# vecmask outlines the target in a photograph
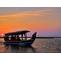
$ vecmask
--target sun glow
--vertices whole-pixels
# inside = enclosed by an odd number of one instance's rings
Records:
[[[0,34],[1,38],[2,37],[5,35],[3,34],[4,33]]]

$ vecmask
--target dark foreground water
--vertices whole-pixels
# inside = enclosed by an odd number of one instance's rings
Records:
[[[32,45],[32,47],[5,47],[5,45],[1,44],[0,45],[0,53],[60,53],[61,51],[61,38],[53,38],[43,39],[39,38],[41,39],[36,39]],[[0,42],[4,42],[4,40],[2,39],[0,39]]]

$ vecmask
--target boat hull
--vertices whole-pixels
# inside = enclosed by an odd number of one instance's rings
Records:
[[[23,41],[25,42],[5,42],[4,44],[7,46],[32,46],[30,45],[34,42],[30,41],[25,41],[27,42]]]

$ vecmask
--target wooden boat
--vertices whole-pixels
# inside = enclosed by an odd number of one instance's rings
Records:
[[[4,38],[5,42],[4,44],[7,46],[31,46],[31,45],[34,41],[36,37],[36,31],[28,41],[27,38],[27,32],[30,32],[28,31],[16,31],[18,32],[6,33]],[[19,35],[21,35],[21,39],[19,39]],[[25,37],[23,37],[24,34]],[[10,38],[11,38],[11,39],[10,40]],[[23,38],[24,38],[24,39],[23,40]]]

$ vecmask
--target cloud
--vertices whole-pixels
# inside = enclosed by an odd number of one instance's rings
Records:
[[[13,12],[12,14],[12,12],[8,14],[0,15],[0,19],[2,17],[16,17],[29,16],[41,16],[50,15],[51,14],[50,11],[52,10],[35,10],[33,11],[27,11],[16,13]]]

